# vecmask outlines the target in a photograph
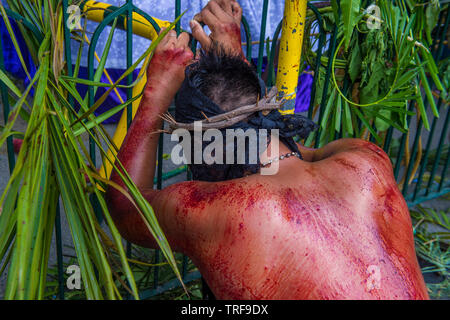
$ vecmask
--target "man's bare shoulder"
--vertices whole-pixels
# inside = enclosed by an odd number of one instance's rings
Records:
[[[361,139],[349,138],[345,139],[338,140],[341,145],[342,153],[345,153],[347,155],[352,154],[356,157],[359,157],[369,161],[372,164],[376,164],[381,163],[385,165],[387,164],[392,165],[389,157],[384,150],[375,144],[371,142]],[[337,151],[336,154],[340,154]]]
[[[393,178],[392,164],[390,159],[383,149],[371,142],[360,139],[341,139],[332,142],[320,149],[316,149],[315,161],[312,162],[312,166],[320,170],[337,179],[350,175],[357,175],[363,178],[368,173],[376,173],[380,178],[387,179]]]

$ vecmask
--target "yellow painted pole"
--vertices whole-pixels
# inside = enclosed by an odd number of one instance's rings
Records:
[[[284,97],[286,102],[280,112],[283,114],[294,114],[296,93],[298,81],[302,46],[307,4],[307,0],[285,0],[285,4],[279,53],[276,85],[279,93],[279,97]]]
[[[85,14],[87,19],[93,21],[101,23],[107,14],[113,10],[117,9],[117,7],[104,3],[96,1],[89,0],[82,3],[80,7],[83,14]],[[133,34],[135,34],[151,40],[155,39],[158,35],[152,25],[148,22],[146,18],[139,14],[133,11],[132,18],[133,22],[132,23]],[[162,26],[168,28],[171,22],[162,20],[152,17],[161,29]],[[126,30],[127,22],[125,16],[119,21],[118,25],[121,29]]]

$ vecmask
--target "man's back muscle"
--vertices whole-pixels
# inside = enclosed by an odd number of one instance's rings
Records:
[[[190,226],[184,250],[194,261],[218,298],[233,299],[406,299],[427,298],[426,289],[415,257],[411,223],[406,205],[394,181],[389,160],[379,148],[371,144],[354,141],[354,147],[312,163],[297,160],[289,162],[276,176],[253,176],[198,188],[193,184],[178,194],[183,205],[183,212]],[[197,222],[200,227],[195,231]]]

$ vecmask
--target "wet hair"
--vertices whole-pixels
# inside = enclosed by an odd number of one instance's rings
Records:
[[[248,65],[240,56],[233,55],[218,47],[208,52],[202,52],[196,68],[192,72],[192,80],[200,91],[220,107],[223,111],[229,111],[241,106],[256,103],[261,90],[257,74],[252,66]]]

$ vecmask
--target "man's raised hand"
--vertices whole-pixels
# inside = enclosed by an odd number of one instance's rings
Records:
[[[193,62],[193,54],[189,47],[189,35],[184,32],[177,36],[177,34],[174,30],[170,30],[160,42],[155,49],[154,54],[149,64],[147,71],[148,83],[151,86],[157,85],[162,86],[166,89],[168,95],[175,95],[184,80],[185,67]],[[161,34],[164,30],[163,28],[160,32]]]
[[[190,22],[193,37],[198,41],[199,41],[204,50],[209,50],[214,43],[219,45],[224,49],[232,53],[243,56],[241,41],[240,26],[242,15],[242,10],[238,3],[234,0],[211,0]],[[206,24],[211,31],[210,36],[207,36],[199,22]]]

